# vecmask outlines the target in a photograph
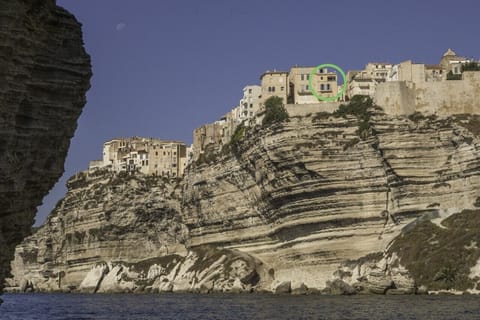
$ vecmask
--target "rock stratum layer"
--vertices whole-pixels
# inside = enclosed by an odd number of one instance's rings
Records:
[[[75,290],[92,292],[159,291],[229,292],[260,291],[303,294],[320,290],[335,294],[350,294],[361,292],[400,294],[447,289],[474,290],[480,278],[477,224],[468,224],[469,219],[478,221],[480,189],[480,142],[476,134],[478,118],[463,116],[441,119],[419,117],[392,118],[376,110],[369,118],[368,137],[359,140],[359,120],[352,116],[339,117],[324,113],[293,117],[287,122],[264,128],[257,126],[246,130],[241,141],[232,142],[225,152],[205,157],[210,163],[193,163],[179,185],[142,175],[115,177],[108,173],[82,174],[81,184],[75,176],[69,183],[69,192],[39,231],[18,247],[13,265],[15,277],[10,284],[18,289],[33,288],[40,291]],[[450,258],[432,260],[431,251],[443,255],[458,250],[453,266]],[[470,231],[447,249],[443,246],[468,227]]]
[[[211,164],[197,167],[186,176],[184,195],[184,220],[190,232],[190,245],[210,244],[240,250],[256,257],[275,271],[276,282],[295,281],[316,288],[324,288],[333,274],[347,262],[385,251],[402,230],[419,219],[434,219],[438,222],[451,214],[472,208],[480,195],[480,160],[478,138],[469,130],[478,118],[429,119],[391,118],[380,113],[371,117],[372,135],[364,141],[358,139],[358,120],[351,117],[337,118],[323,114],[293,118],[285,124],[247,133],[235,157],[224,157]]]
[[[90,85],[89,81],[91,74],[90,58],[84,49],[80,25],[73,16],[50,0],[40,1],[0,0],[0,121],[1,125],[0,140],[0,292],[3,285],[3,280],[9,273],[10,262],[16,245],[29,233],[37,207],[41,204],[42,200],[63,172],[63,166],[70,142],[77,125],[77,120],[86,101],[85,95]]]

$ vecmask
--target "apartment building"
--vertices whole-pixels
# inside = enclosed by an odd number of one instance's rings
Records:
[[[287,101],[289,87],[289,83],[288,79],[289,77],[289,73],[285,71],[267,71],[260,76],[261,83],[261,97],[260,101],[262,104],[269,98],[273,96],[277,96],[283,99],[283,101],[286,105]]]
[[[310,89],[310,79],[311,73],[316,67],[302,67],[296,66],[291,68],[288,77],[289,84],[288,99],[288,103],[301,104],[309,104],[318,103],[319,101],[312,93]],[[329,71],[328,68],[321,68],[313,76],[311,83],[314,90],[320,95],[326,97],[332,97],[338,94],[338,84],[337,73]]]
[[[108,168],[115,172],[123,172],[121,171],[131,172],[138,171],[145,174],[159,175],[172,178],[182,176],[187,165],[187,152],[185,144],[179,141],[171,141],[152,138],[132,137],[130,138],[123,138],[113,139],[104,143],[103,148],[103,158],[101,166],[98,161],[91,162],[91,167],[102,168]]]

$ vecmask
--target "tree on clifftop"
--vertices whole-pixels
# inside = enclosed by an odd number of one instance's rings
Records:
[[[274,123],[279,123],[283,122],[287,120],[289,116],[283,104],[283,99],[277,96],[272,96],[265,101],[265,115],[262,122],[262,126],[268,126]]]

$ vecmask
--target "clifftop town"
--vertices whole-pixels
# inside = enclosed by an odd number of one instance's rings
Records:
[[[382,107],[387,115],[408,115],[417,112],[442,116],[465,113],[480,114],[480,69],[478,61],[459,56],[452,50],[448,48],[437,65],[416,63],[406,61],[398,64],[374,62],[367,63],[365,70],[349,71],[346,76],[348,84],[346,92],[336,102],[321,102],[310,92],[309,78],[314,66],[304,67],[294,66],[288,71],[267,71],[260,77],[261,85],[249,85],[245,87],[239,105],[213,123],[204,125],[194,130],[193,137],[193,160],[198,160],[203,153],[214,150],[218,150],[229,142],[239,124],[247,126],[261,123],[265,100],[273,96],[281,97],[290,115],[298,115],[319,112],[334,112],[341,103],[351,100],[355,95],[362,95],[371,97],[377,105]],[[343,84],[338,84],[339,76],[335,71],[324,68],[315,73],[312,85],[316,92],[326,97],[335,97],[340,91]]]
[[[91,170],[76,174],[67,183],[68,193],[57,205],[41,228],[17,247],[9,286],[12,291],[121,292],[248,292],[352,294],[358,293],[410,294],[442,291],[480,293],[480,218],[480,123],[477,79],[480,73],[476,62],[464,61],[459,64],[461,74],[407,62],[399,65],[371,64],[366,69],[378,82],[369,97],[364,95],[344,96],[342,101],[311,103],[306,92],[296,98],[298,83],[305,85],[309,68],[294,67],[291,72],[268,72],[262,76],[262,86],[247,86],[240,104],[220,120],[195,130],[192,152],[181,142],[137,137],[110,140],[104,144],[103,160],[92,163]],[[458,87],[466,88],[461,93],[471,100],[447,92]],[[398,80],[381,81],[394,71]],[[324,70],[318,76],[328,82],[329,72]],[[366,73],[351,80],[367,80]]]
[[[480,64],[475,60],[459,56],[452,50],[448,48],[437,65],[414,63],[410,60],[396,64],[385,62],[369,62],[363,70],[348,71],[346,75],[347,89],[336,102],[321,102],[311,93],[309,79],[314,66],[306,67],[294,66],[288,71],[267,71],[260,76],[261,85],[248,85],[243,88],[243,95],[238,105],[215,122],[198,127],[193,131],[193,144],[187,148],[184,143],[163,141],[158,139],[133,137],[124,139],[114,139],[104,144],[103,159],[92,161],[89,166],[90,170],[107,167],[116,172],[138,170],[143,173],[172,177],[181,177],[186,167],[190,162],[199,160],[203,154],[220,150],[229,143],[239,125],[249,126],[261,123],[265,108],[265,102],[270,98],[275,96],[282,99],[289,114],[294,115],[305,115],[310,113],[335,111],[341,103],[347,102],[357,95],[368,96],[389,115],[408,115],[417,112],[428,115],[432,114],[442,116],[465,113],[480,114]],[[322,68],[315,73],[311,83],[316,92],[326,97],[335,97],[344,85],[339,83],[337,71]],[[165,149],[179,149],[175,151],[165,151]],[[159,154],[157,147],[162,149]]]

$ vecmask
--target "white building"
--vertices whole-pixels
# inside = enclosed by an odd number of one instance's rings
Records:
[[[364,70],[353,71],[349,71],[347,75],[348,82],[347,95],[350,98],[356,95],[367,95],[371,97],[375,95],[376,86],[380,83],[386,82],[389,77],[393,76],[392,74],[394,66],[390,63],[378,62],[371,62],[366,65]]]

